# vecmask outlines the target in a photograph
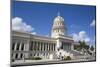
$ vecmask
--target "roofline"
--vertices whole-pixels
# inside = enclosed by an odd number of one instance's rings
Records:
[[[44,38],[52,39],[56,39],[57,38],[53,38],[49,36],[49,37],[38,35],[32,34],[28,32],[15,31],[13,30],[11,31],[16,33],[17,32],[17,33],[26,34],[32,36],[34,36]]]

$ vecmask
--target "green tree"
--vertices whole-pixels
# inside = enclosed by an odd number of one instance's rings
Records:
[[[75,45],[74,48],[79,51],[84,50],[82,49],[89,50],[89,45],[87,45],[85,41],[79,41],[79,44],[81,45]]]
[[[86,44],[85,41],[79,41],[80,45],[81,50],[82,49],[85,48]]]

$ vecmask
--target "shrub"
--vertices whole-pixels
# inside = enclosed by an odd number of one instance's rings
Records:
[[[71,60],[71,58],[72,57],[68,56],[63,59],[65,60]]]

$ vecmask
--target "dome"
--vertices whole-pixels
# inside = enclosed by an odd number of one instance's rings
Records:
[[[61,16],[57,16],[54,20],[54,22],[64,22],[64,20]]]
[[[54,37],[57,35],[65,35],[65,28],[63,16],[62,18],[59,13],[58,16],[54,18],[52,30],[51,36]]]
[[[62,27],[60,26],[64,27],[64,20],[61,16],[57,16],[54,20],[53,28],[56,27]]]

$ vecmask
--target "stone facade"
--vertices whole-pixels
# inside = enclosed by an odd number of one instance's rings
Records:
[[[40,57],[44,59],[51,59],[50,57],[52,56],[52,59],[56,59],[58,58],[55,56],[59,56],[59,54],[66,55],[66,56],[70,54],[71,55],[70,51],[74,50],[73,49],[73,45],[74,47],[73,42],[74,42],[72,38],[73,37],[71,37],[67,35],[66,34],[67,30],[66,30],[67,28],[65,26],[63,17],[59,16],[61,15],[59,13],[58,16],[54,19],[53,26],[51,32],[51,37],[42,36],[34,35],[29,33],[14,31],[12,31],[12,46],[11,44],[12,50],[11,48],[12,53],[11,51],[12,55],[11,58],[14,59],[18,59],[29,58],[36,57]]]
[[[62,49],[66,51],[69,50],[73,50],[73,41],[71,37],[63,36],[58,35],[60,36],[56,38],[46,37],[34,35],[27,33],[20,32],[16,31],[12,31],[12,58],[15,59],[29,58],[34,57],[36,56],[37,58],[37,56],[42,58],[49,59],[50,54],[55,54],[58,49]]]

